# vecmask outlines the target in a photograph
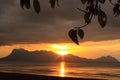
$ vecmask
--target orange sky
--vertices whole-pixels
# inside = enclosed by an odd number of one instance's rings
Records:
[[[19,44],[8,46],[1,46],[0,49],[0,57],[6,56],[10,54],[11,51],[15,48],[23,48],[30,51],[39,50],[45,50],[52,51],[56,53],[60,53],[62,52],[76,55],[81,57],[92,58],[97,58],[97,57],[110,55],[114,57],[115,57],[120,60],[120,39],[116,40],[110,40],[106,41],[92,42],[88,42],[80,43],[80,46],[77,45],[73,43],[58,43],[58,44],[56,43],[52,44],[48,43],[38,44]]]

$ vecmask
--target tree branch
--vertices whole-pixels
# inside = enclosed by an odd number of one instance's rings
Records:
[[[83,12],[86,13],[88,12],[79,8],[77,8],[78,10]]]

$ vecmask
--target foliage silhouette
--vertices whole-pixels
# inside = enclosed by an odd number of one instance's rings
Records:
[[[39,13],[40,11],[40,4],[38,0],[34,0],[33,3],[34,9],[36,13]]]
[[[77,37],[79,36],[81,40],[82,38],[83,40],[84,35],[84,31],[81,29],[91,23],[91,21],[93,17],[93,16],[97,16],[98,18],[98,22],[103,29],[106,25],[107,23],[107,15],[101,8],[102,5],[105,4],[106,0],[81,0],[81,2],[84,6],[85,4],[85,10],[83,10],[79,8],[77,8],[78,10],[84,13],[84,15],[85,25],[83,25],[79,27],[75,27],[69,31],[68,36],[69,34],[69,36],[72,40],[74,42],[79,45],[78,39]],[[119,16],[120,14],[120,0],[109,0],[109,2],[112,6],[113,4],[113,12],[114,16]],[[30,0],[20,0],[21,9],[22,7],[24,10],[24,7],[28,9],[31,7],[30,2]],[[40,1],[36,0],[33,0],[33,6],[36,13],[39,13],[40,11]],[[56,5],[59,6],[59,0],[49,0],[49,2],[51,6],[51,8],[55,8]],[[78,36],[77,35],[78,33]]]
[[[77,35],[77,30],[71,29],[68,34],[69,34],[69,36],[72,40],[74,42],[79,45]]]

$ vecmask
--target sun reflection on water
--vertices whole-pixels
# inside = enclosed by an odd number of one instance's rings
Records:
[[[60,64],[60,77],[64,77],[65,75],[65,64],[66,63],[62,62]]]

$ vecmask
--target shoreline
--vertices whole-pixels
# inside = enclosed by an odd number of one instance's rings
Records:
[[[39,75],[29,74],[15,73],[14,73],[0,72],[0,80],[107,80],[105,79],[99,79],[93,78],[95,79],[91,78],[78,78],[68,77],[64,77],[50,76]]]

